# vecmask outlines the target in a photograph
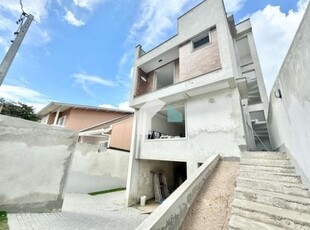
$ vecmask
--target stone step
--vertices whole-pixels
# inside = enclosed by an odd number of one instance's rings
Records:
[[[265,190],[273,192],[278,192],[290,195],[302,196],[303,197],[309,198],[309,193],[308,189],[301,184],[292,183],[288,183],[272,181],[263,180],[248,178],[238,177],[237,180],[237,186],[240,187],[250,188],[254,189]]]
[[[295,170],[293,166],[279,166],[261,165],[256,165],[240,164],[240,170],[251,171],[266,171],[271,172],[288,173],[295,173]]]
[[[241,157],[240,162],[241,164],[252,165],[263,165],[280,166],[291,166],[290,160],[288,159],[245,159]]]
[[[242,158],[245,159],[288,159],[288,158],[286,153],[282,153],[278,152],[279,153],[269,152],[242,152],[241,155]]]
[[[301,178],[299,175],[290,173],[283,173],[269,172],[253,171],[249,171],[239,170],[239,176],[242,177],[247,178],[262,179],[276,181],[280,182],[297,183],[302,183]]]
[[[258,230],[262,229],[267,230],[283,230],[283,228],[272,225],[267,224],[258,222],[250,219],[245,218],[240,216],[234,215],[233,214],[229,222],[229,229],[234,230]]]
[[[279,208],[257,203],[244,200],[235,199],[232,204],[233,209],[231,214],[236,215],[253,220],[259,222],[267,224],[273,225],[287,229],[297,229],[310,230],[310,215],[289,210]]]
[[[277,207],[294,211],[296,211],[310,214],[310,199],[302,197],[289,195],[281,193],[266,191],[255,189],[246,188],[240,187],[236,187],[235,190],[234,197],[241,200],[248,200],[254,202],[260,203]]]

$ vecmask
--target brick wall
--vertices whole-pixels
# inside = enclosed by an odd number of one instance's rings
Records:
[[[139,96],[153,91],[154,72],[154,71],[151,72],[147,74],[145,72],[138,68],[137,74],[137,80],[136,84],[137,84],[135,95],[135,96]],[[145,77],[147,81],[146,82],[141,79],[140,76]]]
[[[217,69],[221,68],[220,54],[219,51],[217,33],[215,28],[211,30],[211,44],[205,46],[201,48],[197,48],[196,50],[193,50],[191,41],[187,43],[180,47],[179,52],[179,82],[213,71]]]

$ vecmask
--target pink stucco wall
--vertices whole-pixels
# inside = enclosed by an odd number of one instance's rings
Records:
[[[131,137],[132,133],[133,121],[133,117],[131,117],[127,119],[113,125],[112,124],[112,129],[110,143],[110,147],[121,149],[125,150],[130,151]]]
[[[66,115],[65,128],[75,131],[79,131],[81,130],[100,123],[104,122],[126,115],[126,113],[114,112],[113,112],[98,110],[83,109],[73,108],[59,114],[59,117]],[[50,116],[48,124],[53,124],[54,119],[56,113],[51,113]]]
[[[111,120],[112,119],[126,115],[123,113],[112,112],[96,110],[75,109],[71,109],[70,114],[67,118],[65,126],[68,129],[78,131],[96,124]]]

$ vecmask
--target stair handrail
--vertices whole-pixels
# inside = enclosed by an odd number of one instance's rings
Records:
[[[267,152],[269,152],[268,148],[266,146],[259,137],[253,129],[248,123],[246,120],[246,122],[247,126],[251,129],[253,133],[258,139],[263,146]]]

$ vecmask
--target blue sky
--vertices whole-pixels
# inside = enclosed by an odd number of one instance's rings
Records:
[[[24,10],[34,15],[36,20],[31,26],[21,47],[0,89],[0,96],[9,100],[27,103],[39,109],[51,101],[55,101],[88,105],[127,108],[131,85],[131,72],[133,61],[134,47],[140,43],[146,51],[172,36],[176,33],[177,17],[202,1],[194,0],[146,0],[142,1],[132,0],[23,0]],[[250,16],[254,35],[268,92],[269,91],[287,51],[309,0],[227,0],[225,3],[227,11],[234,14],[236,23]],[[15,21],[19,18],[21,11],[19,0],[0,0],[0,60],[4,57],[17,28]]]

